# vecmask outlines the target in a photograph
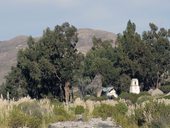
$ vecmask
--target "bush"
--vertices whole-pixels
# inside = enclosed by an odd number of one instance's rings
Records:
[[[102,119],[106,119],[108,117],[112,117],[112,115],[114,111],[115,110],[113,106],[105,104],[101,104],[100,106],[96,106],[93,111],[92,113],[94,117],[101,117]]]
[[[26,126],[26,122],[27,118],[26,118],[25,114],[18,109],[15,108],[10,114],[9,117],[8,126],[12,128],[17,128]]]
[[[170,85],[163,85],[165,86],[161,86],[160,89],[162,91],[165,93],[169,93],[170,91]]]
[[[54,109],[55,121],[66,121],[74,119],[73,118],[73,116],[66,111],[63,106],[55,106]]]
[[[170,95],[166,96],[165,96],[162,98],[169,99],[170,99]]]
[[[40,118],[36,117],[28,116],[27,119],[27,126],[30,128],[41,128],[42,120]]]
[[[142,109],[142,107],[135,110],[135,119],[138,125],[141,126],[147,125],[148,127],[155,128],[159,128],[166,127],[170,126],[170,117],[169,119],[170,111],[170,105],[166,105],[163,103],[159,103],[155,101],[151,101],[147,103],[146,103],[144,107]]]
[[[136,102],[138,98],[138,94],[135,94],[124,92],[122,93],[121,93],[119,97],[126,100],[130,100],[133,104],[136,103]]]
[[[125,115],[128,110],[128,108],[125,103],[119,103],[114,106],[115,110],[114,114],[116,112],[117,113],[121,113],[119,114]]]
[[[141,96],[138,98],[136,103],[139,104],[141,104],[146,101],[152,101],[153,99],[153,97],[152,96],[144,95],[142,96]]]
[[[141,108],[137,108],[139,109],[135,109],[135,113],[134,118],[135,121],[138,126],[142,126],[146,123],[146,119],[144,115],[144,110]]]
[[[119,114],[118,113],[116,117],[113,117],[116,122],[123,128],[138,128],[138,126],[134,121],[133,119],[125,115]]]
[[[30,128],[41,128],[41,126],[42,120],[40,118],[28,115],[27,114],[22,112],[20,109],[16,108],[14,108],[10,114],[9,117],[8,126],[12,128],[17,128],[27,126]]]
[[[141,92],[140,94],[136,94],[124,92],[122,93],[121,93],[119,97],[126,100],[130,100],[134,105],[136,103],[138,98],[141,96],[149,96],[150,94],[146,92]]]
[[[22,111],[27,114],[31,116],[38,117],[38,118],[42,118],[43,116],[42,112],[43,113],[46,111],[40,107],[38,103],[39,102],[24,102],[18,105],[20,106],[18,106],[21,110]]]
[[[85,102],[86,100],[99,101],[106,100],[109,99],[105,96],[98,97],[92,96],[85,96],[84,98]]]
[[[85,112],[85,111],[84,107],[79,105],[80,106],[76,106],[75,110],[75,114],[81,114]]]

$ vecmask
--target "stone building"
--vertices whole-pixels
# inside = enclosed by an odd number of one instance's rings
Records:
[[[140,93],[140,89],[139,82],[137,78],[133,78],[131,81],[130,89],[130,93],[140,94],[138,93]]]

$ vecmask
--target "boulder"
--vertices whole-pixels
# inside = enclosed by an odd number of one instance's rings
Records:
[[[161,90],[157,88],[158,89],[153,89],[155,90],[151,89],[147,92],[152,95],[150,96],[155,96],[164,94]]]
[[[102,75],[101,74],[97,74],[92,81],[86,88],[86,90],[85,88],[86,92],[88,92],[96,94],[97,97],[100,97],[102,92]]]

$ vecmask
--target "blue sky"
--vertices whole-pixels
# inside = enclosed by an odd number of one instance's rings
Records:
[[[47,27],[53,28],[57,24],[61,25],[62,23],[66,21],[78,28],[89,28],[100,29],[116,33],[120,33],[124,30],[129,19],[135,23],[137,27],[137,31],[141,33],[143,31],[149,29],[148,25],[150,21],[161,27],[170,28],[170,0],[0,0],[0,40],[6,40],[14,37],[18,35],[25,35],[40,36],[43,30]]]

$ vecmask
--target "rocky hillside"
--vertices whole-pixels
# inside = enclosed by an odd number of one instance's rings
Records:
[[[78,35],[79,41],[77,45],[77,49],[81,52],[83,53],[87,53],[88,49],[89,51],[90,49],[91,48],[93,44],[92,43],[92,39],[94,36],[98,38],[101,38],[103,40],[113,40],[113,44],[111,45],[115,46],[116,35],[113,33],[100,30],[88,29],[79,29],[78,31]]]
[[[16,63],[17,53],[18,50],[26,47],[27,45],[27,36],[18,36],[14,38],[6,41],[0,41],[0,84],[4,81],[4,77],[10,70],[11,66],[15,66]],[[92,40],[93,36],[97,36],[95,37],[100,38],[103,40],[113,40],[113,46],[115,45],[116,35],[113,33],[100,30],[88,29],[79,29],[78,32],[78,36],[79,40],[77,45],[77,49],[81,52],[85,54],[92,46]]]

